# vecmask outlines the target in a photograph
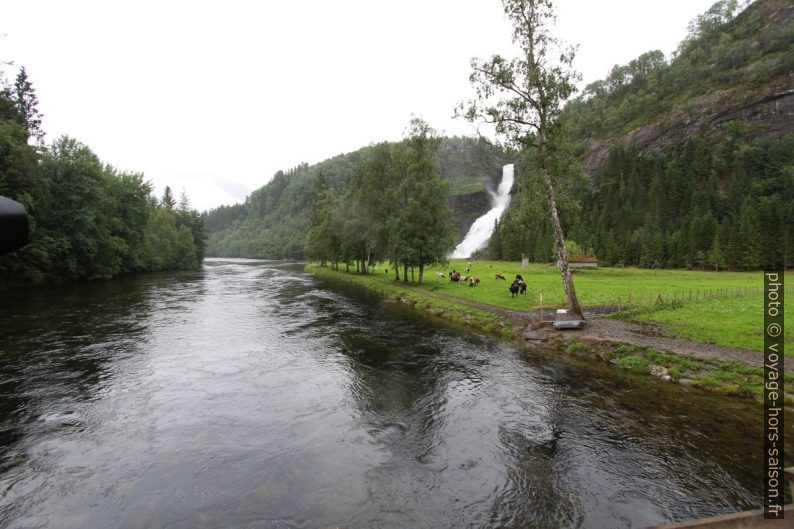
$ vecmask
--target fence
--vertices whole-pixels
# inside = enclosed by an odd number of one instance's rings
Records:
[[[583,310],[590,315],[603,315],[645,307],[668,304],[731,298],[758,295],[762,294],[763,286],[746,286],[744,287],[714,288],[708,289],[694,289],[682,291],[629,293],[610,302],[604,303],[583,304]],[[539,295],[539,305],[530,309],[533,312],[553,312],[556,307],[555,305],[544,305],[543,293]],[[794,284],[785,285],[784,292],[794,292]]]

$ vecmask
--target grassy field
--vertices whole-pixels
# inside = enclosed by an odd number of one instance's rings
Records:
[[[426,271],[425,288],[499,306],[518,310],[539,304],[539,294],[543,294],[545,304],[563,304],[565,299],[559,271],[554,265],[532,263],[526,270],[518,263],[495,261],[477,261],[451,260],[447,266],[430,268]],[[679,297],[700,291],[701,296],[708,290],[713,292],[719,289],[763,287],[763,280],[761,272],[712,272],[677,270],[654,270],[634,268],[599,268],[575,271],[574,278],[577,294],[582,305],[588,307],[613,304],[619,297],[624,305],[631,295],[632,301],[647,303],[661,292],[665,298],[674,293]],[[479,277],[481,281],[480,287],[472,288],[436,278],[436,271],[447,274],[454,269],[464,274]],[[511,299],[507,286],[516,274],[521,274],[528,285],[527,294],[521,298]],[[494,278],[497,273],[504,274],[508,281],[499,281]],[[378,267],[382,274],[385,264]],[[468,265],[470,272],[465,272]]]
[[[723,272],[672,270],[653,270],[633,268],[600,268],[575,271],[574,279],[578,297],[584,308],[616,304],[619,298],[624,311],[630,299],[634,309],[623,312],[620,316],[631,319],[664,323],[667,334],[700,342],[757,350],[763,350],[762,320],[762,297],[763,277],[761,272]],[[540,304],[541,294],[545,305],[560,305],[564,303],[564,294],[558,269],[552,265],[531,263],[528,268],[512,262],[452,260],[447,266],[430,268],[425,271],[423,289],[469,300],[514,310],[525,310]],[[446,278],[453,269],[467,275],[479,277],[482,283],[476,287],[452,283]],[[787,356],[794,356],[794,315],[789,310],[785,320]],[[507,285],[520,273],[528,284],[527,295],[511,298]],[[386,284],[393,284],[393,272],[385,273],[388,266],[382,263],[370,278]],[[507,281],[495,280],[497,272],[506,276]],[[652,303],[660,293],[665,303]],[[440,271],[447,276],[443,279],[435,277]],[[721,292],[725,298],[714,298]]]
[[[466,326],[479,331],[509,339],[514,339],[515,335],[510,320],[506,317],[489,311],[462,305],[445,300],[436,298],[424,293],[419,289],[405,289],[399,284],[382,276],[371,275],[365,276],[334,271],[310,263],[305,269],[318,277],[335,280],[341,280],[356,284],[378,293],[386,298],[411,305],[415,308],[458,324]]]
[[[663,323],[665,327],[665,334],[674,337],[684,338],[699,342],[763,351],[763,294],[712,300],[687,302],[674,307],[667,306],[659,309],[630,311],[623,313],[619,317],[640,321],[649,321]],[[794,356],[794,317],[788,312],[785,316],[785,336],[786,356]]]

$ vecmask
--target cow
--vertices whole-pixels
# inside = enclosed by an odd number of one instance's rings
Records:
[[[496,280],[506,280],[505,276],[502,274],[496,274],[495,277]]]
[[[519,279],[515,279],[508,288],[511,293],[511,297],[514,297],[519,294],[525,294],[526,292],[527,286],[525,282]]]
[[[470,277],[469,280],[469,286],[472,287],[476,286],[480,283],[480,279],[476,277]]]

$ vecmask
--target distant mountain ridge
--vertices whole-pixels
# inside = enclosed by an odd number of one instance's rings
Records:
[[[358,162],[365,158],[372,147],[368,146],[353,152],[336,156],[314,165],[303,164],[286,171],[278,171],[271,181],[249,195],[244,203],[216,208],[203,215],[208,237],[207,255],[213,256],[279,259],[286,258],[303,258],[304,239],[308,227],[316,177],[322,172],[331,188],[338,193],[343,189],[347,177]],[[504,165],[512,161],[511,155],[501,148],[477,138],[448,137],[443,139],[439,152],[439,172],[450,185],[450,204],[453,210],[456,228],[462,237],[474,219],[486,212],[490,206],[490,198],[485,188],[498,186]]]

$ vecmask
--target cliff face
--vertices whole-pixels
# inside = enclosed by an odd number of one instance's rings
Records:
[[[673,108],[658,121],[640,127],[614,140],[588,140],[587,148],[582,161],[582,170],[593,180],[607,159],[613,145],[620,145],[626,150],[633,149],[641,153],[685,141],[687,137],[706,127],[721,128],[731,121],[740,120],[748,124],[750,137],[767,136],[780,136],[794,132],[794,88],[794,73],[790,73],[759,89],[750,91],[743,87],[721,90],[698,97],[688,102],[682,107]]]
[[[615,66],[607,77],[586,87],[582,95],[566,107],[573,138],[584,145],[582,168],[592,180],[606,162],[612,146],[642,153],[681,143],[694,134],[706,131],[718,131],[734,120],[743,122],[742,131],[752,139],[759,136],[781,136],[794,132],[794,4],[789,0],[756,0],[736,15],[731,3],[717,3],[690,24],[689,35],[680,45],[672,60],[668,63],[660,51],[649,52],[623,66]]]
[[[453,212],[455,226],[459,236],[459,240],[462,240],[475,220],[489,211],[492,207],[492,202],[490,194],[485,190],[481,190],[476,192],[462,195],[452,195],[448,198],[450,207]],[[502,176],[502,168],[500,167],[498,171],[494,170],[490,171],[482,180],[486,189],[496,190],[501,182]],[[510,193],[515,194],[517,187],[517,178]]]

